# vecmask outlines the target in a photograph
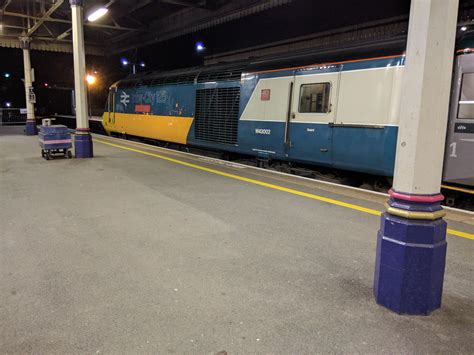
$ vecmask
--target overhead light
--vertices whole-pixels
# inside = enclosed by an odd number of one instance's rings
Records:
[[[203,43],[201,42],[197,42],[196,45],[196,50],[199,52],[203,51],[205,48]]]
[[[103,16],[108,12],[108,9],[104,7],[100,7],[102,8],[99,8],[88,16],[88,21],[93,22],[97,20]]]
[[[96,81],[96,77],[93,75],[88,74],[86,77],[86,80],[89,85],[91,85],[95,84]]]
[[[6,104],[5,104],[7,108],[10,108],[12,106],[11,102],[6,102]]]
[[[140,67],[144,67],[143,68],[146,66],[145,61],[144,63],[143,61],[139,63]]]
[[[11,74],[10,76],[10,73],[4,73],[4,77],[6,78],[10,78]]]
[[[463,26],[459,29],[462,31],[466,31],[467,30],[467,26]]]
[[[129,64],[128,60],[126,58],[122,58],[121,61],[122,65],[125,66]]]

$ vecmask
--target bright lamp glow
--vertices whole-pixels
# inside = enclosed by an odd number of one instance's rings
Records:
[[[467,26],[463,26],[459,29],[461,29],[461,31],[466,31],[467,30]]]
[[[86,80],[89,85],[93,85],[96,81],[96,77],[92,75],[88,74],[86,77]]]
[[[6,102],[6,107],[10,108],[12,104],[10,103],[12,102]]]
[[[205,48],[203,43],[201,42],[197,42],[196,45],[196,50],[199,52],[203,51]]]
[[[144,68],[146,66],[145,61],[144,63],[143,61],[139,63],[140,67]]]
[[[128,60],[124,58],[122,58],[121,61],[122,65],[125,66],[129,64]]]
[[[6,78],[10,78],[10,73],[5,73],[4,76]]]
[[[103,16],[108,12],[108,9],[104,7],[101,7],[88,16],[88,21],[93,22],[97,20]]]

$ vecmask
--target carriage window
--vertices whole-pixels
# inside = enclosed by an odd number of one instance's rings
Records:
[[[329,113],[329,107],[330,83],[319,83],[315,84],[306,84],[302,85],[300,90],[300,94],[299,113]]]
[[[458,115],[457,118],[462,119],[474,119],[474,73],[464,73],[462,77],[461,90],[459,101]]]

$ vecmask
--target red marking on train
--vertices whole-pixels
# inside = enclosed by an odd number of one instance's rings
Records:
[[[272,89],[262,89],[261,92],[261,101],[268,101],[270,100],[271,90]]]
[[[151,105],[135,105],[135,112],[144,113],[150,113],[151,111]]]

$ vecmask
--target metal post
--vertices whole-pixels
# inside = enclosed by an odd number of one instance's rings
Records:
[[[440,189],[452,70],[455,38],[459,0],[412,0],[411,5],[405,69],[403,78],[394,183],[387,206],[387,210],[382,216],[380,230],[378,234],[374,288],[374,294],[378,303],[400,314],[428,314],[441,306],[446,252],[446,222],[442,219],[444,212],[440,204],[443,199]]]
[[[76,111],[76,123],[75,146],[75,154],[76,158],[88,158],[93,156],[93,146],[89,128],[88,115],[88,106],[86,82],[85,50],[84,45],[83,20],[83,8],[84,0],[69,0],[71,5],[72,19],[73,52],[74,64],[75,89]]]
[[[24,37],[20,37],[21,47],[23,51],[24,71],[25,101],[26,99],[27,118],[25,130],[27,135],[36,135],[37,133],[36,123],[35,116],[35,106],[36,98],[33,90],[32,81],[33,81],[32,74],[30,55],[30,38]]]

